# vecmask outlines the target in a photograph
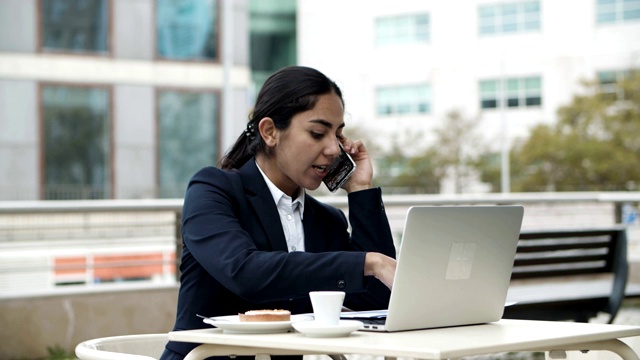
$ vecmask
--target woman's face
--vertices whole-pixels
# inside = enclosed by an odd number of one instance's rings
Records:
[[[314,190],[320,186],[330,164],[340,153],[339,140],[342,136],[344,108],[340,99],[336,94],[330,93],[319,96],[314,108],[294,115],[288,128],[278,132],[278,141],[274,151],[275,155],[270,160],[275,167],[275,174],[266,174],[282,191],[291,196],[295,194],[300,187],[307,189]]]

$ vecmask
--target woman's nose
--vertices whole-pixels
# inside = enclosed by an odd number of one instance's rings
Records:
[[[325,154],[334,158],[338,157],[339,156],[341,152],[340,147],[340,143],[338,139],[335,139],[330,141],[330,142],[325,149]]]

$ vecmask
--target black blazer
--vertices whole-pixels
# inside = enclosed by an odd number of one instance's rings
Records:
[[[208,328],[196,314],[209,316],[232,315],[249,310],[268,309],[289,309],[293,314],[312,312],[308,292],[322,290],[346,291],[345,306],[359,310],[387,308],[390,292],[378,279],[363,276],[365,251],[374,251],[395,257],[395,249],[379,188],[348,194],[350,230],[344,212],[320,202],[306,194],[303,219],[306,252],[289,253],[276,204],[254,160],[250,159],[240,170],[226,171],[212,167],[204,168],[194,175],[188,186],[183,207],[182,228],[183,247],[177,317],[174,330]],[[197,345],[170,341],[166,348],[184,355]]]

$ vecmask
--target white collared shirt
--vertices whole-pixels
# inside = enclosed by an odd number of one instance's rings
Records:
[[[256,162],[256,164],[266,183],[270,191],[276,205],[279,213],[289,252],[300,251],[305,251],[304,240],[304,233],[302,221],[303,220],[305,192],[303,188],[295,200],[280,190],[264,173]]]

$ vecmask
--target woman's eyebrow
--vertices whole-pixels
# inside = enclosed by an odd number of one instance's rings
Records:
[[[308,122],[316,123],[324,126],[330,129],[333,128],[333,124],[330,122],[323,119],[313,119]],[[344,121],[343,123],[342,122],[338,127],[338,129],[343,128],[345,125]]]

